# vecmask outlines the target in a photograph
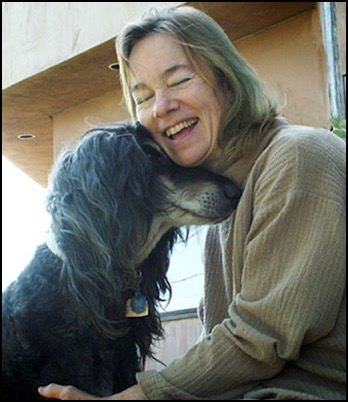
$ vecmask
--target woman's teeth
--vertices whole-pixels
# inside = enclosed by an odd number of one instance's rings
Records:
[[[173,138],[173,136],[184,129],[192,126],[193,125],[197,123],[198,119],[192,119],[185,122],[180,123],[172,127],[165,132],[166,136],[170,138]]]

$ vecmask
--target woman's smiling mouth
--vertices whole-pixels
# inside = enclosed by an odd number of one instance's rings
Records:
[[[189,128],[197,124],[198,120],[198,118],[194,118],[177,124],[176,125],[169,128],[170,129],[165,130],[165,134],[168,138],[173,139],[175,135],[187,128]]]

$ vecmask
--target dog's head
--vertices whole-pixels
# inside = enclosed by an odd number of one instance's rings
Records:
[[[240,196],[240,190],[232,183],[221,177],[198,168],[187,169],[178,166],[172,162],[151,138],[148,132],[141,126],[134,127],[127,124],[121,124],[114,127],[93,129],[86,134],[75,150],[64,152],[51,175],[50,188],[47,199],[47,208],[52,217],[52,230],[63,255],[63,274],[76,297],[93,313],[99,323],[108,320],[115,321],[124,317],[124,305],[114,302],[123,299],[125,294],[140,285],[136,268],[147,259],[151,259],[151,253],[154,248],[161,254],[153,275],[154,285],[147,288],[156,288],[153,292],[154,303],[161,298],[159,294],[170,287],[165,277],[168,266],[168,255],[181,226],[217,223],[231,214]]]

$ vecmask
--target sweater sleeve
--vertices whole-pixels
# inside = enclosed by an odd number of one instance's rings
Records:
[[[215,326],[210,334],[189,350],[185,356],[173,362],[160,372],[151,371],[138,374],[137,379],[148,399],[196,400],[209,399],[221,399],[224,393],[233,390],[236,396],[264,380],[276,376],[287,362],[298,358],[301,346],[310,344],[330,333],[334,326],[345,285],[345,233],[344,208],[336,194],[340,193],[339,183],[316,183],[315,171],[306,170],[307,177],[313,175],[313,181],[298,179],[298,169],[292,177],[291,192],[281,182],[289,183],[289,172],[285,164],[283,171],[274,171],[259,181],[259,195],[256,187],[254,216],[245,243],[243,268],[241,274],[241,286],[228,309],[228,317],[221,323]],[[271,178],[273,173],[277,179],[277,183]],[[307,182],[313,185],[313,191]]]

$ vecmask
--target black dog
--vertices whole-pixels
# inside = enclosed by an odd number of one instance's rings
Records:
[[[240,196],[240,191],[233,183],[200,169],[184,169],[174,164],[150,138],[144,128],[124,124],[113,127],[92,130],[74,151],[67,151],[60,159],[51,177],[51,184],[47,200],[47,208],[52,217],[51,240],[38,248],[32,260],[16,281],[11,284],[3,294],[2,326],[3,330],[2,351],[2,400],[42,400],[37,391],[38,386],[53,382],[73,385],[93,394],[103,396],[119,392],[135,383],[135,373],[141,369],[147,356],[152,356],[151,343],[163,333],[157,306],[163,295],[171,289],[166,277],[171,250],[176,239],[181,233],[178,228],[184,225],[218,223],[232,213]]]

